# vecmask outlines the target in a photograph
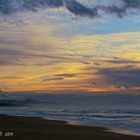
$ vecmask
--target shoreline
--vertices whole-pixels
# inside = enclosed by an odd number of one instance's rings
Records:
[[[140,133],[137,133],[131,130],[123,128],[115,127],[107,125],[101,125],[95,124],[97,125],[87,123],[83,123],[79,121],[70,120],[62,119],[56,119],[58,118],[54,119],[50,118],[43,118],[45,117],[41,118],[47,120],[52,120],[57,121],[55,120],[60,121],[64,121],[67,123],[65,124],[72,125],[82,126],[86,126],[89,127],[87,126],[96,127],[100,127],[105,129],[105,131],[112,132],[119,134],[128,135],[136,136],[140,136]]]
[[[127,134],[122,134],[110,131],[110,129],[105,127],[95,126],[89,126],[72,124],[68,124],[68,122],[64,120],[47,119],[43,119],[38,117],[26,117],[14,116],[0,115],[0,132],[10,132],[10,131],[14,132],[14,135],[9,139],[14,140],[20,140],[18,139],[27,140],[31,140],[31,139],[35,140],[39,140],[39,139],[43,140],[47,139],[52,140],[66,140],[64,139],[71,140],[88,140],[92,139],[97,140],[101,140],[105,139],[112,140],[130,140],[128,139],[139,140],[140,138],[140,136],[133,135]],[[6,140],[7,137],[1,136],[0,137],[1,140]]]

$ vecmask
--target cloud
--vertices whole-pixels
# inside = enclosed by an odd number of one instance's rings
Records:
[[[20,51],[12,49],[0,48],[0,66],[9,65],[21,65],[21,59],[25,58],[24,54],[25,55],[22,51]]]
[[[124,64],[131,65],[135,65],[140,64],[140,61],[137,61],[125,59],[121,59],[116,57],[116,58],[111,59],[113,60],[103,60],[100,62],[105,63],[118,64]]]
[[[125,66],[127,67],[119,68],[104,68],[100,70],[99,71],[98,73],[106,77],[108,81],[115,85],[117,87],[122,87],[131,88],[140,87],[140,68],[136,68],[129,66],[131,67]]]
[[[0,3],[0,12],[4,14],[9,14],[19,11],[30,10],[35,11],[39,8],[52,7],[59,7],[63,5],[63,1],[61,0],[11,0],[13,1],[9,0],[1,0]]]
[[[58,81],[66,79],[64,78],[68,78],[75,77],[77,75],[75,74],[67,73],[65,74],[57,74],[51,77],[44,77],[43,76],[42,81],[46,82],[47,81]]]
[[[58,74],[54,76],[61,77],[73,77],[77,75],[75,74]]]
[[[136,9],[140,9],[140,0],[122,0],[123,4],[124,3],[122,7],[122,5],[118,6],[114,5],[110,6],[100,6],[97,8],[101,9],[106,12],[111,14],[114,13],[119,17],[122,17],[128,13],[128,10]]]
[[[53,55],[49,54],[43,54],[31,53],[24,50],[20,50],[11,48],[12,49],[8,48],[0,48],[0,66],[13,65],[19,65],[23,66],[32,65],[47,65],[45,64],[50,65],[48,64],[52,65],[52,61],[53,63],[69,61],[71,62],[75,60],[74,59],[64,56]],[[45,62],[43,61],[42,60],[42,59],[44,60],[45,58]],[[34,58],[34,62],[33,60]],[[39,61],[40,59],[41,61]],[[35,62],[37,63],[34,63]]]
[[[77,15],[84,16],[88,16],[92,17],[97,15],[97,12],[95,8],[94,10],[87,7],[74,0],[11,0],[13,1],[7,0],[1,0],[0,3],[0,12],[4,14],[9,14],[14,13],[18,11],[26,11],[24,10],[37,11],[38,9],[45,8],[55,8],[64,7],[72,13],[76,14]]]
[[[89,8],[74,0],[65,0],[64,2],[66,3],[64,4],[65,6],[68,10],[76,15],[85,16],[90,17],[94,17],[98,16],[97,9],[95,8]]]
[[[49,78],[43,78],[42,81],[44,82],[51,81],[55,81],[64,80],[64,78],[62,77],[51,77]]]
[[[84,2],[76,0],[11,0],[1,0],[0,3],[0,12],[3,14],[11,14],[19,11],[21,11],[19,12],[28,10],[33,11],[37,11],[38,9],[47,8],[55,8],[64,7],[70,12],[74,14],[79,16],[83,16],[93,18],[101,15],[99,13],[100,9],[101,10],[105,12],[110,14],[114,14],[114,12],[117,16],[121,17],[127,14],[128,10],[137,9],[139,10],[140,8],[140,0],[118,0],[118,2],[117,2],[114,0],[114,3],[110,2],[107,0],[99,0],[101,1],[93,0],[88,6],[86,2]],[[106,2],[107,4],[104,3]]]

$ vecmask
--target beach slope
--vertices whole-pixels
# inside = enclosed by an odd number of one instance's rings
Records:
[[[45,120],[40,118],[24,117],[17,117],[1,115],[0,118],[0,131],[2,135],[1,137],[0,135],[0,140],[8,140],[6,139],[15,140],[105,140],[140,140],[140,137],[136,136],[127,135],[119,134],[112,132],[106,131],[107,129],[102,127],[84,126],[76,125],[72,125],[66,124],[66,122],[65,121],[49,120]],[[14,132],[13,136],[5,136],[6,132]]]

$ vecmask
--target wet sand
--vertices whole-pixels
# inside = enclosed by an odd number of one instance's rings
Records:
[[[52,120],[47,120],[39,118],[27,117],[16,117],[12,116],[0,115],[0,133],[1,131],[0,135],[3,134],[0,137],[0,140],[8,140],[6,139],[13,140],[140,140],[140,136],[138,136],[126,135],[108,131],[108,129],[106,128],[93,126],[89,126],[75,125],[68,124],[64,121]],[[14,132],[13,136],[5,136],[6,132]]]

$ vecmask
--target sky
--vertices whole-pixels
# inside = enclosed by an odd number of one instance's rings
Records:
[[[140,11],[140,0],[0,0],[0,91],[7,92],[24,92],[47,93],[126,93],[140,93]]]

